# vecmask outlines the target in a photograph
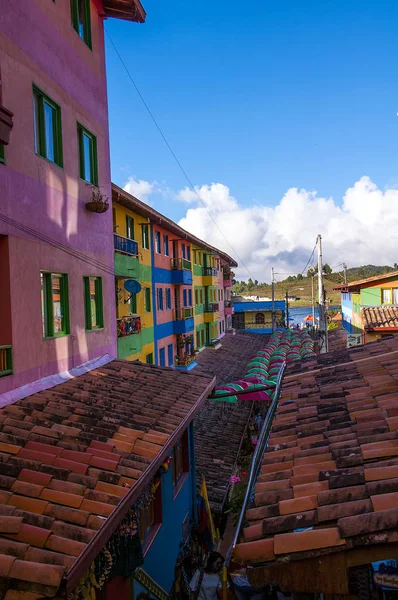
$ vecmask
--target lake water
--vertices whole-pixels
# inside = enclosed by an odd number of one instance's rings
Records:
[[[304,318],[309,315],[312,315],[312,307],[306,307],[294,308],[289,306],[289,320],[291,324],[295,325],[299,324],[304,321]],[[337,310],[341,308],[340,306],[330,306],[329,309],[332,310]],[[315,307],[315,318],[319,317],[319,312],[317,307]]]

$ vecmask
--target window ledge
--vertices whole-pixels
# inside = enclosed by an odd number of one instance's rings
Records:
[[[162,527],[162,523],[154,523],[147,535],[143,544],[142,549],[144,557],[146,556],[146,555],[149,551],[155,539],[159,532]]]
[[[183,472],[180,476],[177,482],[174,487],[173,492],[173,499],[176,500],[184,485],[189,476],[189,472]]]
[[[106,328],[103,326],[101,327],[97,327],[89,329],[85,329],[85,333],[87,333],[99,331],[102,331]]]

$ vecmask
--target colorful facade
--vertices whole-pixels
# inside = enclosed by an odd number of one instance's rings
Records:
[[[106,208],[106,198],[111,196],[107,100],[104,47],[104,17],[112,16],[117,5],[119,17],[139,21],[146,16],[138,2],[122,3],[112,0],[78,0],[66,1],[31,0],[27,2],[10,2],[3,6],[0,27],[0,284],[0,394],[69,369],[105,354],[116,355],[116,333],[113,267],[112,220],[111,211],[100,213],[91,211]]]
[[[376,340],[385,335],[398,331],[395,312],[398,305],[398,270],[388,273],[338,286],[333,289],[341,291],[342,323],[348,335],[356,334],[361,337],[362,343]]]
[[[232,320],[233,326],[236,330],[245,330],[254,333],[272,333],[272,301],[254,301],[240,302],[233,299],[234,313]],[[280,329],[285,328],[285,317],[286,305],[285,301],[274,301],[275,325],[276,329]]]
[[[231,318],[233,310],[230,296],[233,274],[230,268],[238,265],[229,256],[188,233],[172,221],[113,184],[112,197],[115,235],[115,273],[117,300],[118,338],[118,357],[188,370],[196,366],[195,353],[205,346],[215,346],[220,338],[232,327]],[[139,291],[133,295],[125,289],[138,284]]]

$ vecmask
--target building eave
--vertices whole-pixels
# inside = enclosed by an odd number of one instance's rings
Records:
[[[114,18],[140,23],[144,23],[146,18],[146,13],[140,1],[141,0],[102,0],[102,4],[105,17]]]

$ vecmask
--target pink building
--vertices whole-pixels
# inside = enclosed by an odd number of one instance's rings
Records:
[[[105,199],[111,195],[106,82],[104,44],[104,18],[113,16],[142,23],[146,16],[139,0],[14,0],[3,5],[0,26],[0,361],[0,394],[45,377],[59,373],[106,354],[116,355],[116,328],[114,295],[112,221],[112,212],[91,212],[106,208]]]

